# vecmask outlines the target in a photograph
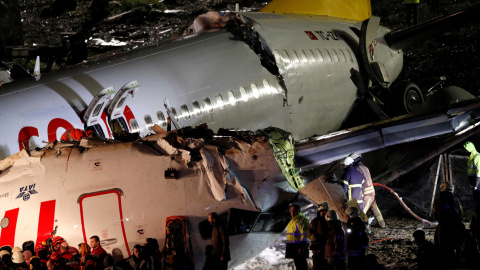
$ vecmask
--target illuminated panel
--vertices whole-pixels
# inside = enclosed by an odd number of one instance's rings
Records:
[[[8,218],[8,224],[9,225],[4,228],[2,223],[2,228],[0,238],[0,246],[8,245],[12,247],[14,247],[15,234],[17,221],[19,211],[19,208],[9,210],[5,212],[5,214],[4,218]],[[3,218],[2,221],[4,220]]]

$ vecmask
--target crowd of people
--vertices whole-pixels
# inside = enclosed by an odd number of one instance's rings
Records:
[[[107,253],[102,247],[98,236],[92,236],[90,239],[90,244],[84,243],[80,243],[77,248],[69,245],[65,239],[60,236],[56,236],[36,245],[31,240],[23,243],[22,248],[16,247],[4,246],[0,248],[0,269],[3,270],[104,270],[113,270],[114,264],[116,269],[127,270],[162,270],[162,255],[157,240],[149,237],[144,245],[135,245],[131,256],[115,263],[112,255]]]

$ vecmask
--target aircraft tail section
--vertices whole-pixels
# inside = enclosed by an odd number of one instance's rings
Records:
[[[372,16],[370,0],[339,0],[335,1],[327,0],[274,0],[264,7],[261,11],[262,12],[296,14],[302,14],[321,15],[347,19],[351,20],[360,21],[366,20]]]

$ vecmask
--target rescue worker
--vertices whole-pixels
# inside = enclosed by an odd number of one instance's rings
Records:
[[[328,224],[329,231],[327,236],[325,250],[325,258],[327,261],[328,269],[339,270],[346,269],[347,264],[346,247],[346,238],[344,229],[340,220],[337,213],[333,210],[330,210],[326,213],[325,218]]]
[[[226,229],[219,218],[219,215],[215,212],[209,213],[208,220],[212,227],[212,232],[211,243],[214,248],[214,254],[219,257],[222,264],[224,270],[228,269],[228,261],[230,260],[229,239],[228,231]]]
[[[475,208],[480,208],[480,191],[478,190],[480,186],[480,156],[475,147],[473,143],[468,141],[464,144],[464,148],[470,153],[467,163],[467,168],[469,183],[473,190],[473,196],[475,203]]]
[[[82,138],[87,137],[92,137],[94,136],[94,132],[91,130],[86,131],[79,129],[72,128],[65,131],[61,137],[60,141],[70,141],[75,140],[80,141]]]
[[[342,164],[344,167],[344,173],[342,177],[342,182],[344,185],[344,191],[348,200],[356,199],[362,211],[363,209],[363,198],[365,183],[363,176],[360,172],[355,169],[353,165],[354,161],[351,157],[347,157],[342,160]]]
[[[357,171],[361,173],[365,181],[365,186],[363,198],[363,212],[366,214],[369,209],[371,209],[380,227],[383,228],[385,227],[385,222],[381,213],[377,205],[375,198],[375,191],[373,183],[369,169],[362,162],[362,158],[361,154],[357,153],[352,153],[350,156],[354,161],[353,165]]]
[[[432,212],[432,217],[438,221],[438,225],[435,232],[435,244],[439,246],[440,248],[446,263],[452,263],[451,267],[456,267],[458,264],[458,259],[455,254],[460,254],[460,250],[462,245],[462,241],[464,237],[465,229],[463,222],[462,224],[463,212],[462,207],[458,199],[454,197],[454,185],[448,182],[443,182],[440,186],[440,196],[435,200]]]
[[[328,231],[328,225],[325,216],[326,212],[330,209],[328,203],[324,202],[319,207],[317,210],[317,217],[310,222],[310,226],[308,232],[308,236],[311,241],[310,249],[313,253],[312,257],[313,265],[313,270],[323,269],[326,267],[327,263],[325,259],[325,247],[326,239]]]
[[[71,246],[69,246],[65,239],[59,236],[57,236],[53,238],[52,245],[54,248],[55,254],[56,252],[58,256],[60,261],[66,265],[73,267],[74,269],[78,269],[80,265],[79,263],[80,259],[78,250],[75,248]]]
[[[406,22],[408,26],[412,26],[412,21],[415,26],[418,22],[418,6],[420,2],[420,0],[404,0],[405,5],[407,10],[407,18]]]
[[[287,226],[286,258],[293,258],[296,269],[301,270],[308,270],[308,265],[306,259],[309,255],[308,246],[308,239],[307,235],[309,227],[309,220],[301,213],[299,205],[293,203],[290,207],[290,211],[291,219]]]
[[[349,207],[346,209],[347,219],[347,225],[346,223],[347,231],[346,236],[347,248],[348,260],[347,269],[351,270],[354,269],[366,269],[366,262],[365,260],[366,252],[369,243],[369,239],[367,234],[366,227],[364,223],[359,216],[361,211],[355,207]]]

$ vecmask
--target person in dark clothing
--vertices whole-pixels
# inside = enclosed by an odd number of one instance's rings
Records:
[[[327,237],[325,249],[325,257],[327,261],[328,265],[328,269],[341,270],[346,269],[347,260],[346,251],[346,236],[341,222],[338,217],[338,214],[333,210],[329,210],[326,214],[325,218],[328,223],[329,231]]]
[[[366,258],[367,268],[369,270],[386,270],[386,267],[382,264],[378,263],[378,260],[375,254],[368,254],[367,256],[366,254]]]
[[[162,259],[163,257],[161,251],[159,250],[159,246],[158,241],[154,238],[147,238],[144,246],[145,256],[146,260],[150,266],[149,267],[150,270],[159,270],[163,269],[162,266]]]
[[[133,270],[146,270],[148,269],[148,265],[144,258],[144,254],[142,245],[136,244],[138,245],[135,245],[133,250],[133,254],[129,257],[126,260],[130,266]]]
[[[346,225],[347,229],[346,240],[347,244],[347,248],[348,260],[347,269],[366,269],[366,264],[365,257],[369,242],[369,239],[367,234],[366,227],[364,223],[359,216],[360,213],[358,208],[354,207],[349,207],[346,211],[347,216],[348,220]]]
[[[479,265],[480,259],[480,251],[478,248],[476,239],[473,236],[470,230],[465,230],[463,241],[463,243],[460,249],[460,261],[461,263],[460,268],[465,269],[479,269],[480,263]]]
[[[310,249],[313,253],[312,257],[313,265],[313,270],[323,269],[326,267],[327,263],[325,259],[325,247],[328,230],[328,225],[325,216],[326,213],[329,209],[328,203],[324,202],[319,207],[317,211],[317,217],[312,220],[309,227],[308,232],[308,236],[311,241]]]
[[[432,243],[426,240],[425,236],[425,232],[422,230],[416,230],[413,235],[415,242],[418,247],[417,252],[417,265],[418,269],[437,269],[441,266],[437,262],[439,261],[436,256],[438,256],[438,248]]]
[[[431,215],[439,222],[435,232],[435,244],[441,248],[442,258],[444,258],[446,264],[452,264],[449,266],[454,267],[458,266],[459,260],[458,256],[462,245],[465,231],[465,228],[462,222],[463,214],[463,209],[458,199],[454,197],[454,185],[448,182],[445,182],[440,185],[440,196],[435,200]]]
[[[217,213],[213,212],[208,215],[208,220],[212,226],[212,232],[211,243],[214,248],[213,254],[219,257],[225,270],[228,268],[228,262],[231,258],[230,259],[229,240],[228,232],[222,224]]]
[[[356,199],[361,209],[359,210],[363,210],[363,197],[365,186],[365,182],[363,176],[360,172],[355,169],[353,165],[354,161],[351,157],[347,157],[341,162],[344,167],[344,173],[342,177],[342,180],[344,191],[348,200]]]
[[[213,253],[214,247],[211,245],[207,245],[205,248],[205,250],[206,260],[203,268],[201,269],[206,270],[221,270],[223,269],[223,265],[218,257]]]

